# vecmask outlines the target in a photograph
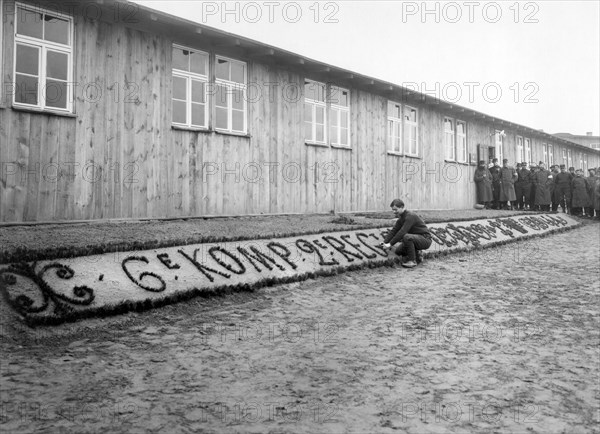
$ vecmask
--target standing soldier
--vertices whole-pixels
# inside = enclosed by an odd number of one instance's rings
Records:
[[[500,179],[501,189],[499,199],[502,204],[502,209],[513,209],[512,202],[516,201],[516,196],[514,186],[514,184],[518,178],[518,174],[514,168],[508,166],[508,159],[503,159],[503,166],[500,170]]]
[[[522,163],[517,163],[516,167],[517,171],[517,180],[514,185],[515,189],[516,201],[516,205],[518,210],[523,210],[525,206],[523,199],[524,195],[523,188],[524,180],[522,175],[523,167]]]
[[[560,171],[555,177],[555,193],[557,201],[560,205],[564,213],[571,212],[570,204],[571,202],[571,182],[573,177],[570,173],[566,171],[566,167],[563,163],[560,167]]]
[[[589,167],[588,171],[589,175],[586,179],[587,180],[588,194],[588,206],[586,209],[586,213],[588,217],[593,218],[594,216],[594,191],[596,175],[595,169]]]
[[[477,203],[485,206],[485,210],[490,208],[490,203],[493,199],[492,184],[492,176],[490,172],[486,166],[485,161],[481,160],[478,167],[475,171],[474,178],[476,185]]]
[[[549,187],[551,194],[551,198],[552,206],[551,208],[553,213],[557,213],[558,207],[558,196],[557,198],[558,193],[555,187],[555,182],[552,182]],[[552,165],[550,169],[553,176],[553,180],[555,180],[558,173],[559,173],[558,166],[559,165]]]
[[[527,168],[527,163],[523,161],[521,171],[523,172],[519,175],[519,179],[523,179],[522,189],[523,197],[523,210],[528,209],[527,210],[531,209],[531,172]]]
[[[589,206],[588,185],[587,179],[583,177],[583,169],[577,169],[574,177],[571,184],[572,188],[572,211],[573,215],[580,217],[585,217],[585,213],[584,209]]]
[[[492,178],[493,202],[492,209],[500,209],[499,202],[500,192],[501,188],[500,177],[500,167],[498,163],[498,159],[494,158],[492,161],[493,165],[489,170],[491,174]]]
[[[535,191],[535,207],[542,211],[549,211],[550,209],[551,198],[549,186],[553,181],[553,176],[551,172],[545,169],[544,163],[540,162],[539,169],[535,174],[533,180]]]
[[[570,188],[570,194],[571,192],[570,198],[571,198],[568,204],[569,210],[572,210],[572,199],[573,195],[572,186]],[[568,170],[571,175],[571,181],[575,176],[575,171],[574,167],[569,167],[569,169]]]
[[[530,183],[530,210],[536,210],[539,208],[535,205],[536,189],[536,188],[534,180],[538,169],[537,165],[534,164],[536,163],[531,163],[530,166],[530,173],[529,177]]]
[[[596,174],[594,182],[593,193],[594,193],[593,200],[594,207],[596,215],[596,219],[600,220],[600,167],[596,168]]]

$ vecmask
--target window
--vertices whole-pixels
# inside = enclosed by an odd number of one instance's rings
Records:
[[[526,138],[524,138],[524,145],[526,162],[528,163],[532,163],[531,144],[530,139]]]
[[[548,165],[550,166],[554,165],[553,150],[553,145],[549,144],[548,145]]]
[[[582,159],[582,168],[584,171],[584,176],[587,176],[588,174],[587,170],[588,168],[588,158],[587,154],[583,154]]]
[[[417,109],[409,106],[404,106],[404,126],[403,124],[404,132],[404,143],[406,150],[406,154],[412,156],[418,156],[418,114]]]
[[[496,155],[499,161],[503,161],[503,140],[502,142],[503,133],[500,131],[496,131],[495,134],[495,145]]]
[[[546,167],[550,167],[548,165],[548,149],[547,144],[543,143],[542,142],[543,158],[542,160],[546,166]]]
[[[326,122],[326,88],[325,84],[316,82],[309,80],[305,80],[305,93],[304,97],[305,119],[305,138],[306,142],[320,144],[326,144],[325,126]]]
[[[523,142],[523,137],[519,136],[516,137],[517,145],[516,157],[519,160],[516,162],[525,162],[525,156]]]
[[[457,152],[457,157],[459,162],[467,162],[467,140],[466,123],[461,121],[456,121],[456,130]]]
[[[173,124],[191,127],[208,128],[208,100],[207,96],[208,70],[208,54],[203,52],[191,50],[184,47],[174,46],[172,51],[173,79],[172,120]]]
[[[568,168],[573,167],[572,151],[569,149],[567,152],[567,164]]]
[[[455,161],[456,159],[455,135],[454,126],[454,121],[449,118],[444,118],[444,133],[446,153],[446,160]]]
[[[56,13],[51,13],[40,8],[17,4],[15,22],[16,29],[15,38],[14,71],[15,89],[13,97],[13,104],[44,110],[72,112],[72,89],[68,84],[72,82],[73,34],[73,23],[72,18]]]
[[[388,147],[389,151],[397,153],[402,153],[402,107],[400,103],[388,101]]]
[[[246,93],[247,89],[246,72],[246,63],[239,61],[226,58],[220,56],[216,56],[215,67],[215,123],[214,121],[215,129],[227,132],[242,133],[247,133],[247,114]]]
[[[563,164],[568,165],[567,154],[567,150],[565,149],[562,150]]]
[[[335,86],[331,86],[330,91],[330,140],[332,145],[345,146],[350,146],[350,133],[349,126],[350,122],[349,97],[349,91],[345,89]]]
[[[579,152],[579,168],[582,169],[583,169],[583,153],[581,152]]]

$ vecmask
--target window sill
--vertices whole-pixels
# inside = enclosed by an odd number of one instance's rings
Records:
[[[176,125],[172,124],[171,127],[172,129],[185,131],[198,132],[210,133],[211,132],[209,129],[197,127],[191,127],[180,125]]]
[[[387,151],[387,154],[390,155],[400,157],[404,156],[405,155],[399,152],[391,151]]]
[[[245,133],[233,132],[215,129],[211,131],[217,134],[233,136],[244,138],[249,138],[253,137],[248,133]]]
[[[327,148],[329,147],[327,144],[323,143],[311,142],[305,141],[305,145],[307,146],[311,146]]]
[[[13,103],[12,108],[15,112],[16,111],[26,112],[52,116],[57,116],[71,118],[76,119],[77,115],[73,113],[63,112],[45,109],[40,109],[15,105]]]
[[[423,157],[416,155],[407,154],[403,155],[404,157],[409,158],[421,160],[422,158]]]
[[[460,162],[458,161],[445,159],[444,161],[447,163],[462,165],[466,165],[467,166],[471,165],[470,163],[466,162]]]
[[[352,147],[348,146],[336,145],[332,144],[331,147],[333,148],[345,150],[352,150]]]

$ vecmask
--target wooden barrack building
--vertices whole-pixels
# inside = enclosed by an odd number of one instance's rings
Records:
[[[297,54],[130,3],[111,0],[86,2],[85,10],[65,1],[41,2],[0,0],[0,75],[0,222],[157,218],[241,214],[315,213],[384,210],[395,196],[404,198],[412,209],[471,208],[476,200],[472,179],[476,160],[497,157],[518,161],[555,163],[584,168],[600,166],[599,152],[537,130],[462,107],[402,87],[303,57]]]

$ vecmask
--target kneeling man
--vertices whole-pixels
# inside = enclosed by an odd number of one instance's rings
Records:
[[[398,219],[393,229],[389,232],[384,241],[383,248],[390,249],[395,244],[401,242],[401,244],[396,251],[396,254],[400,256],[406,256],[407,260],[401,265],[407,268],[412,268],[422,261],[420,251],[428,249],[432,243],[431,235],[426,225],[418,215],[407,210],[403,201],[399,199],[394,199],[390,205],[395,215]]]

